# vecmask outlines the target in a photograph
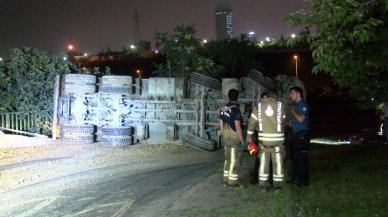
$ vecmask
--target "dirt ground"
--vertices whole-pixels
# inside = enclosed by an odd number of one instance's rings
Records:
[[[141,144],[128,147],[106,147],[95,144],[85,145],[64,143],[46,140],[42,145],[19,145],[17,149],[0,143],[0,216],[240,216],[238,210],[254,213],[259,206],[254,204],[247,206],[241,200],[243,192],[249,192],[249,188],[242,191],[225,188],[221,182],[223,159],[223,150],[212,152],[201,151],[182,144],[148,145]],[[243,174],[246,184],[249,171],[251,165],[245,164]],[[253,214],[248,216],[258,216]]]

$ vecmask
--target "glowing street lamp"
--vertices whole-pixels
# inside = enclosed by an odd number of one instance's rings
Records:
[[[0,61],[4,61],[3,60],[0,56]]]
[[[208,42],[207,39],[203,39],[203,44],[206,44]]]
[[[141,71],[142,70],[138,69],[136,70],[136,74],[138,74],[140,79],[141,79]]]
[[[294,33],[292,33],[291,36],[291,38],[296,38],[296,34]]]
[[[67,48],[68,48],[69,51],[72,51],[74,48],[75,47],[71,44],[69,44]]]
[[[87,57],[88,55],[88,53],[84,53],[84,57]]]
[[[130,48],[134,50],[135,48],[136,50],[136,46],[132,44],[131,43]]]
[[[267,37],[264,39],[268,42],[270,42],[271,41],[270,37]]]
[[[67,57],[63,57],[63,60],[66,61],[67,59]]]
[[[295,68],[296,78],[298,78],[298,58],[300,58],[296,55],[295,54],[293,58],[295,59]]]

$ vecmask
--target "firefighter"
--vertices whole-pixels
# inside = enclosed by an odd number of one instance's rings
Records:
[[[258,104],[257,113],[253,112],[249,122],[247,134],[247,141],[251,143],[254,130],[258,126],[259,131],[258,135],[262,150],[260,156],[259,179],[259,184],[263,189],[266,192],[270,186],[270,176],[272,175],[273,185],[276,189],[280,188],[284,178],[283,167],[282,146],[284,142],[284,123],[283,125],[284,114],[281,102],[278,101],[278,97],[276,91],[268,91],[268,98],[264,99]],[[270,164],[272,161],[272,174],[270,173]]]
[[[258,112],[257,111],[257,106],[254,106],[251,113],[250,122],[253,125],[251,126],[256,125],[256,129],[254,131],[250,131],[250,136],[247,141],[248,144],[255,143],[259,144],[257,140],[257,137],[253,137],[256,135],[253,133],[258,131],[257,126],[258,125],[257,116]],[[255,155],[255,161],[253,173],[251,178],[250,183],[254,185],[258,184],[258,172],[260,163],[260,159],[258,154],[256,157]],[[260,98],[261,100],[266,99],[268,98],[268,94],[266,93],[262,93]]]
[[[291,150],[292,154],[293,174],[293,182],[297,187],[307,186],[309,181],[309,167],[308,154],[310,143],[310,139],[309,114],[309,107],[304,100],[303,95],[303,90],[299,87],[292,87],[290,90],[290,97],[293,104],[291,107],[291,125],[292,129]]]
[[[230,187],[235,188],[243,188],[244,186],[240,184],[238,175],[241,162],[241,155],[242,151],[246,149],[246,144],[243,139],[242,130],[242,121],[241,112],[239,108],[239,103],[237,102],[239,94],[239,91],[235,89],[230,89],[228,93],[229,102],[220,110],[220,116],[219,114],[220,122],[220,128],[221,132],[222,140],[224,144],[225,158],[224,170],[223,179],[224,184]]]

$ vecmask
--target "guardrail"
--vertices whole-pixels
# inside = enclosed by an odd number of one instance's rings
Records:
[[[39,127],[39,128],[44,127],[42,124],[52,124],[48,122],[49,118],[44,116],[33,113],[29,113],[13,112],[8,112],[6,113],[0,113],[0,127],[19,131],[30,131],[31,129]]]

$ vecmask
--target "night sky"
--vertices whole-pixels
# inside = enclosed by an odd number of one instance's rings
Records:
[[[175,26],[182,24],[193,25],[198,30],[197,37],[211,39],[215,38],[215,16],[214,11],[219,0],[95,0],[0,0],[0,57],[5,57],[8,53],[9,49],[14,47],[29,46],[48,51],[56,52],[65,51],[68,44],[74,44],[78,52],[94,52],[103,49],[121,50],[123,45],[130,45],[134,39],[134,23],[132,18],[134,9],[140,12],[140,24],[141,40],[153,40],[156,31],[165,32],[171,32]],[[228,0],[227,2],[233,10],[233,16],[234,36],[254,30],[260,40],[268,36],[272,38],[279,38],[280,34],[289,35],[297,30],[287,26],[284,21],[284,17],[292,12],[305,7],[303,0],[271,0],[267,1],[255,0]]]

